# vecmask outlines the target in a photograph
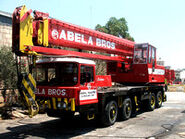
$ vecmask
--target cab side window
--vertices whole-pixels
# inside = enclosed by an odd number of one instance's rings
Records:
[[[150,47],[149,45],[149,63],[151,63],[152,59],[152,58],[151,45]]]
[[[155,48],[152,48],[152,59],[155,60]]]
[[[89,66],[83,65],[81,66],[80,79],[80,84],[82,84],[82,85],[87,82],[88,83],[89,82],[93,82],[94,80],[94,70],[93,66]]]

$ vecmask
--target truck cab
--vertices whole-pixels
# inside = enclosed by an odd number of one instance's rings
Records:
[[[98,103],[98,99],[97,88],[101,86],[111,86],[111,80],[110,76],[96,76],[95,71],[95,62],[91,60],[84,59],[78,58],[72,58],[68,57],[66,58],[47,58],[40,60],[39,59],[36,63],[36,67],[33,72],[37,83],[37,90],[36,95],[39,100],[46,101],[48,109],[56,110],[60,109],[63,110],[67,110],[76,111],[75,109],[80,105],[87,105],[94,104]]]
[[[81,86],[85,84],[86,83],[92,83],[94,82],[95,74],[95,64],[93,61],[89,60],[73,58],[46,58],[48,59],[44,59],[37,61],[36,74],[36,78],[37,84],[43,86],[43,85],[52,86],[72,87]]]

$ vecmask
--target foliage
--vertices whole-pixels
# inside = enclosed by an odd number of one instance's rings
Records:
[[[129,40],[134,41],[134,38],[130,36],[130,35],[128,32],[127,20],[126,22],[125,18],[122,18],[118,19],[114,17],[111,17],[108,22],[107,22],[105,26],[102,26],[99,24],[96,25],[95,30],[97,30],[101,32],[108,33],[106,34],[111,34],[118,37],[123,38],[125,38]]]
[[[96,64],[96,75],[106,75],[107,72],[106,67],[106,62],[101,60],[94,60]]]
[[[17,84],[17,79],[16,64],[13,54],[10,47],[0,47],[0,78],[2,85],[3,88],[5,89],[12,88],[16,88]]]

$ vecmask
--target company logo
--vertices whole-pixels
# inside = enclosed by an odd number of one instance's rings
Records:
[[[101,78],[98,77],[97,81],[105,81],[103,80],[105,79]]]
[[[102,47],[102,48],[115,49],[115,43],[113,42],[98,38],[92,36],[86,35],[79,33],[71,31],[67,31],[63,29],[61,30],[59,30],[53,29],[51,33],[52,38],[55,40],[65,40],[78,43],[85,44],[93,46]]]
[[[59,35],[58,31],[55,29],[53,30],[52,31],[52,38],[56,40],[57,38],[58,40]]]
[[[48,89],[48,95],[52,95],[65,96],[66,94],[66,90],[64,89],[60,90],[62,89]]]
[[[44,88],[42,89],[39,90],[38,88],[37,91],[35,94],[42,95],[46,95],[46,94],[50,96],[50,95],[61,96],[66,96],[66,89],[49,89],[47,90],[46,88],[46,91]]]
[[[148,68],[148,73],[151,74],[160,75],[164,75],[165,73],[166,72],[162,69],[155,69],[153,73],[152,68]]]
[[[91,89],[91,84],[89,82],[87,85],[88,90],[89,89]]]

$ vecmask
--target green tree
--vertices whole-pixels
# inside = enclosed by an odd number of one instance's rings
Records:
[[[108,22],[107,22],[105,26],[102,26],[99,24],[96,25],[95,30],[97,30],[101,32],[108,33],[106,34],[111,34],[118,37],[123,38],[125,38],[129,40],[134,41],[134,38],[130,36],[130,35],[128,32],[127,20],[126,22],[125,18],[122,18],[118,19],[114,17],[111,17]]]
[[[12,88],[16,88],[17,84],[17,79],[16,64],[13,54],[11,50],[11,48],[5,47],[0,47],[0,75],[1,85],[3,88],[4,89]]]

